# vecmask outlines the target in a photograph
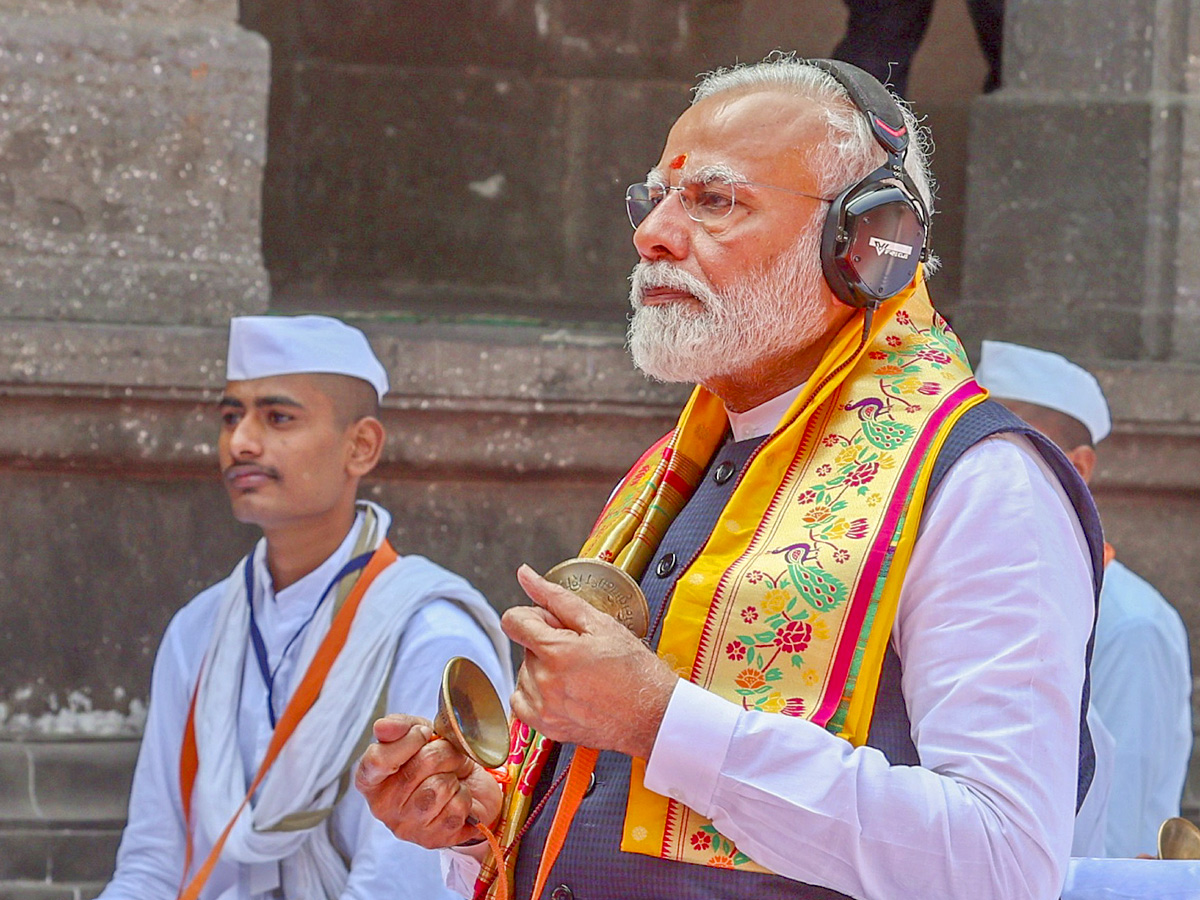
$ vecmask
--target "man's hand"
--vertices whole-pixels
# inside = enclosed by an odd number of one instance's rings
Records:
[[[678,677],[626,627],[566,589],[545,580],[526,565],[517,570],[518,581],[536,606],[510,608],[501,620],[507,636],[527,649],[512,699],[513,714],[551,739],[599,749],[609,749],[648,759]]]
[[[474,822],[490,824],[499,816],[502,800],[501,789],[489,773],[442,739],[432,740],[434,733],[431,722],[417,717],[393,714],[374,722],[374,732],[377,742],[367,749],[356,768],[355,785],[365,797],[374,815],[386,824],[396,837],[431,849],[456,845],[482,837]]]

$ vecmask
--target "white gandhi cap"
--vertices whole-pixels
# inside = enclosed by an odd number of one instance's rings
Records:
[[[362,379],[373,386],[381,400],[389,387],[386,371],[374,353],[364,334],[358,329],[328,316],[306,315],[293,317],[275,316],[247,316],[231,318],[226,374],[227,381],[237,381],[292,374],[338,374]]]
[[[1075,419],[1087,428],[1095,445],[1111,433],[1110,411],[1101,387],[1092,374],[1058,354],[1012,343],[983,340],[980,361],[975,372],[976,380],[996,398],[1021,401],[1052,409]]]

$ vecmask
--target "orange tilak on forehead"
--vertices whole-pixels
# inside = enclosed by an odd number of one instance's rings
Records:
[[[688,158],[688,153],[682,153],[673,158],[669,164],[669,168],[672,170],[681,170],[685,164]]]

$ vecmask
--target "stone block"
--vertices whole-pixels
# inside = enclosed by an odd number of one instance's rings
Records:
[[[0,900],[78,900],[77,888],[73,885],[56,884],[44,882],[16,881],[0,882]]]
[[[6,896],[2,891],[28,888],[71,890],[68,896],[75,897],[72,882],[98,882],[107,880],[112,875],[120,832],[115,830],[0,829],[0,897]],[[58,894],[28,894],[39,897],[54,897]],[[35,883],[27,885],[10,883],[23,881]],[[11,896],[28,896],[20,893]]]
[[[32,798],[30,762],[25,746],[18,742],[0,741],[0,822],[23,821],[30,821],[38,817]]]
[[[27,744],[32,764],[34,798],[41,815],[48,820],[61,823],[80,822],[112,822],[121,825],[126,818],[133,771],[140,742],[135,740],[31,741]]]
[[[208,20],[163,23],[137,18],[123,21],[92,15],[19,15],[0,11],[0,276],[11,287],[0,301],[0,316],[134,322],[215,322],[234,312],[264,309],[268,290],[259,251],[260,185],[265,153],[265,109],[268,57],[264,40],[232,24]]]
[[[0,0],[0,12],[9,11],[26,14],[65,16],[104,16],[124,21],[134,18],[158,18],[177,22],[186,19],[206,19],[233,22],[238,18],[238,0]]]
[[[7,561],[0,574],[0,652],[6,662],[0,680],[0,698],[9,713],[0,729],[17,733],[94,732],[138,733],[141,720],[132,702],[146,703],[150,669],[161,634],[174,611],[203,587],[224,576],[253,540],[252,531],[230,521],[224,493],[216,482],[164,477],[144,483],[109,477],[20,474],[0,471],[0,520],[25,522],[22,528],[0,529],[0,551]],[[41,539],[54,533],[49,545]]]
[[[1181,105],[1176,103],[1033,98],[1004,92],[978,100],[973,110],[962,303],[956,310],[955,324],[971,339],[986,337],[1028,338],[1036,332],[1067,354],[1121,359],[1163,359],[1171,352],[1169,336],[1173,317],[1178,182],[1164,153],[1179,152]]]
[[[1170,90],[1179,88],[1159,83],[1159,75],[1171,80],[1182,78],[1181,64],[1186,56],[1186,3],[1159,3],[1152,0],[1009,0],[1005,16],[1004,88],[1076,92],[1097,96],[1146,93],[1152,87]]]
[[[47,832],[41,829],[2,829],[0,833],[0,881],[18,880],[41,881],[49,881],[52,871],[50,864],[51,851],[50,850],[51,840]]]
[[[75,885],[77,890],[95,890],[96,885],[106,883],[114,871],[117,851],[121,836],[121,828],[102,830],[65,830],[56,833],[51,844],[51,857],[55,882]]]
[[[55,384],[87,385],[94,390],[93,399],[99,396],[128,397],[144,391],[168,392],[218,390],[223,386],[228,329],[224,324],[218,328],[141,328],[129,325],[123,326],[53,322],[6,322],[0,329],[0,389],[9,392]]]
[[[601,4],[573,3],[562,0],[368,0],[348,6],[335,0],[306,0],[298,5],[281,0],[251,0],[243,5],[247,19],[264,24],[273,43],[279,33],[290,30],[298,58],[384,65],[402,64],[434,68],[459,65],[508,68],[570,76],[672,77],[689,79],[695,72],[731,61],[737,55],[742,0],[675,0],[667,5],[647,0],[622,0]]]
[[[222,264],[90,259],[73,256],[41,257],[0,251],[0,281],[13,287],[0,298],[0,316],[15,318],[109,322],[144,322],[165,321],[182,325],[201,325],[227,322],[231,316],[264,312],[270,284],[264,270],[255,258]]]
[[[623,206],[624,187],[656,164],[669,124],[687,104],[686,87],[668,83],[531,79],[510,71],[450,72],[313,64],[297,76],[292,157],[277,159],[272,190],[286,189],[286,211],[265,223],[264,251],[282,297],[292,283],[316,283],[355,302],[371,296],[387,298],[389,306],[446,314],[493,312],[555,318],[623,320],[625,313],[626,277],[635,257]]]

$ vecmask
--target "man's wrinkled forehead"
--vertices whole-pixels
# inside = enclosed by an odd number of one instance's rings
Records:
[[[799,173],[807,169],[813,148],[829,136],[822,107],[814,101],[783,89],[757,88],[725,92],[705,98],[687,109],[676,121],[668,133],[662,155],[652,173],[654,180],[673,183],[682,179],[694,181],[712,166],[729,166],[738,180],[770,180],[785,169]]]

